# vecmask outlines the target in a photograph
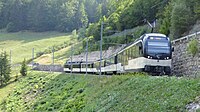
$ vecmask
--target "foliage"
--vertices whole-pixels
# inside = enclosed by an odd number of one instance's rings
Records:
[[[159,19],[159,26],[160,26],[158,30],[159,32],[167,35],[168,36],[170,35],[172,39],[175,39],[187,34],[187,32],[190,28],[195,22],[195,21],[199,19],[200,18],[195,17],[199,14],[197,10],[199,5],[194,5],[199,3],[199,1],[197,0],[188,1],[186,0],[170,0],[166,1],[160,0],[151,0],[153,1],[145,0],[128,0],[122,1],[118,0],[120,1],[115,2],[114,1],[112,5],[109,6],[113,6],[115,10],[107,16],[105,17],[108,19],[104,20],[104,24],[105,22],[104,29],[104,33],[103,31],[104,36],[108,36],[114,34],[114,32],[109,32],[112,31],[123,31],[123,32],[128,29],[132,29],[139,25],[142,26],[145,24],[144,20],[148,20],[148,21],[152,22],[156,19]],[[86,34],[87,37],[92,36],[94,37],[94,42],[99,41],[100,39],[100,30],[102,18],[101,20],[100,18],[99,22],[93,23],[89,25]],[[118,37],[119,41],[115,43],[122,44],[126,43],[126,39],[122,36]],[[134,38],[138,38],[140,37],[142,33],[134,32],[131,33],[136,37]],[[107,39],[106,42],[108,43],[112,43],[115,38],[111,39]],[[145,31],[140,30],[143,32],[147,33],[150,31],[146,29],[143,30]],[[107,46],[106,48],[110,46],[105,45]]]
[[[8,23],[6,30],[9,32],[15,32],[15,28],[16,30],[15,26],[16,27],[14,23],[10,22],[11,23]]]
[[[91,23],[93,24],[89,24],[89,26],[86,32],[86,36],[89,36],[87,37],[92,36],[93,36],[95,41],[101,40],[100,39],[100,24],[96,23]]]
[[[75,29],[81,28],[82,27],[86,27],[89,23],[98,21],[103,15],[107,15],[108,11],[109,10],[109,13],[113,13],[109,9],[109,7],[112,2],[104,0],[50,0],[0,0],[0,28],[5,28],[7,25],[7,31],[10,32],[15,32],[23,30],[29,30],[41,32],[44,31],[50,31],[55,30],[65,32],[69,32]]]
[[[194,39],[190,41],[188,45],[187,50],[190,54],[192,54],[193,57],[197,55],[198,55],[199,51],[199,45],[198,40]]]
[[[188,103],[193,101],[200,92],[199,89],[199,79],[193,79],[189,80],[184,78],[168,77],[154,77],[145,75],[141,73],[136,73],[125,75],[116,76],[112,76],[108,78],[103,76],[100,78],[92,76],[86,76],[76,75],[72,76],[64,74],[54,74],[37,72],[33,72],[25,78],[19,80],[15,90],[0,104],[0,109],[3,111],[185,111],[185,107]]]
[[[161,25],[160,26],[160,32],[165,34],[168,35],[170,34],[171,38],[174,39],[180,38],[181,36],[186,35],[188,34],[188,30],[190,30],[191,26],[197,21],[199,20],[199,16],[198,9],[200,2],[197,0],[189,0],[191,1],[183,0],[170,0],[166,6],[165,5],[164,11],[160,16]]]
[[[187,7],[185,2],[181,2],[183,3],[176,3],[172,11],[171,22],[171,36],[173,39],[177,39],[178,38],[189,29],[189,27],[192,22],[193,18],[190,17],[192,17],[192,13],[190,7]]]
[[[80,28],[78,31],[78,39],[81,39],[85,38],[86,30],[86,28]]]
[[[112,35],[106,36],[106,34],[104,34],[103,39],[103,50],[107,50],[109,47],[114,46],[118,46],[122,44],[133,42],[142,35],[146,33],[150,32],[151,29],[146,25],[142,26],[139,26],[132,29],[121,31],[123,32],[120,32],[116,30],[110,30],[106,29],[104,29],[109,31],[107,32],[114,34]],[[93,36],[90,36],[90,38],[88,42],[89,44],[89,51],[95,51],[99,50],[99,40],[95,40]],[[84,50],[86,45],[86,40],[81,41],[84,43],[82,45],[83,47]]]
[[[0,28],[6,28],[8,32],[12,32],[25,30],[40,31],[50,31],[54,30],[64,32],[70,32],[74,30],[74,29],[87,28],[85,36],[93,36],[95,41],[98,41],[100,36],[100,24],[103,20],[105,23],[109,23],[104,26],[106,36],[112,34],[106,31],[113,30],[122,31],[126,29],[131,29],[137,26],[145,25],[144,20],[152,22],[158,18],[160,22],[159,32],[169,35],[169,33],[172,37],[177,38],[185,33],[189,30],[190,26],[194,24],[198,19],[199,21],[200,13],[199,9],[200,4],[199,0],[189,0],[191,1],[183,0],[144,0],[81,0],[19,0],[0,0]]]
[[[27,74],[27,68],[28,70],[27,64],[25,58],[24,61],[22,63],[21,67],[20,72],[22,76],[26,76]]]
[[[160,16],[163,16],[161,20],[161,24],[160,27],[159,32],[165,34],[165,35],[169,35],[170,34],[171,20],[171,14],[173,7],[173,3],[175,2],[171,1],[170,1],[168,5],[167,4],[165,8],[164,6],[164,10],[162,15]]]
[[[197,20],[200,16],[200,1],[198,0],[194,0],[195,2],[194,10]]]
[[[10,63],[8,59],[8,56],[6,52],[1,52],[0,57],[0,82],[1,86],[5,84],[10,80],[11,68]]]

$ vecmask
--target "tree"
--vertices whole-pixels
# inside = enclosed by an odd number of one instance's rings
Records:
[[[27,15],[28,11],[29,1],[25,0],[14,0],[13,2],[9,2],[8,0],[8,4],[7,8],[8,12],[7,12],[9,17],[7,18],[9,21],[8,25],[7,26],[7,27],[12,29],[8,29],[9,32],[15,32],[23,30],[27,28]],[[9,27],[8,26],[9,24]]]
[[[95,15],[97,11],[96,9],[98,6],[98,2],[97,4],[96,0],[85,0],[85,4],[83,5],[85,5],[85,9],[88,16],[88,21],[92,23],[93,23],[99,20],[99,18],[96,18]]]
[[[75,14],[75,18],[73,20],[75,24],[74,23],[75,27],[76,28],[87,27],[88,23],[88,19],[87,14],[85,10],[85,6],[84,6],[83,2],[79,3],[78,4],[77,10]]]
[[[120,30],[122,30],[121,26],[122,26],[119,19],[120,17],[118,13],[112,13],[112,15],[108,18],[109,22],[109,24],[112,28],[112,30],[122,31]]]
[[[160,27],[159,32],[164,34],[168,36],[170,34],[171,20],[171,13],[173,8],[173,4],[175,3],[171,2],[164,8],[164,10],[162,14],[164,14],[160,16],[162,16],[161,19],[161,23]]]
[[[10,80],[11,68],[8,58],[8,56],[6,52],[2,52],[0,55],[0,79],[1,85],[5,84]]]
[[[171,28],[170,33],[171,31],[171,37],[174,39],[176,39],[180,37],[181,35],[182,34],[186,32],[189,28],[193,19],[192,17],[192,13],[190,8],[186,6],[186,3],[184,2],[180,2],[176,3],[172,11],[171,22]]]
[[[194,0],[195,2],[193,3],[195,3],[194,7],[194,11],[196,15],[196,18],[199,18],[200,16],[200,1],[198,0]]]
[[[98,19],[99,20],[102,16],[103,18],[102,9],[102,4],[99,4],[97,8],[96,9],[97,11],[95,15],[96,19]]]
[[[22,63],[21,67],[20,72],[22,76],[26,76],[27,74],[27,66],[25,58],[24,61]]]
[[[89,36],[87,37],[92,36],[93,36],[95,41],[101,40],[100,39],[100,24],[94,23],[93,24],[89,24],[89,26],[86,32],[86,36]]]
[[[45,31],[54,30],[55,26],[54,21],[53,22],[54,16],[56,14],[52,14],[50,10],[52,5],[51,6],[51,2],[48,0],[33,0],[30,4],[29,14],[28,17],[29,25],[30,25],[32,30],[42,32],[40,31]]]

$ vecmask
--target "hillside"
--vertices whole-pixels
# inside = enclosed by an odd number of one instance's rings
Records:
[[[70,46],[70,41],[68,41],[73,39],[75,44],[76,40],[75,38],[74,40],[73,37],[68,33],[49,32],[38,33],[30,32],[23,32],[11,33],[1,32],[0,35],[0,49],[6,50],[8,53],[9,54],[11,49],[12,53],[12,63],[14,64],[22,62],[23,59],[26,58],[26,60],[32,59],[32,50],[34,47],[34,57],[40,53],[42,53],[45,51],[51,52],[53,46],[55,46],[55,50],[57,46],[61,46],[62,45],[64,47]]]
[[[153,111],[185,111],[185,106],[189,103],[195,100],[200,93],[199,85],[200,81],[199,79],[191,79],[172,77],[156,77],[148,76],[140,74],[134,74],[115,76],[102,76],[102,77],[75,75],[72,76],[64,74],[37,72],[30,72],[28,76],[20,79],[17,83],[14,91],[9,94],[8,98],[4,99],[0,106],[1,111],[59,111],[63,112],[70,111]]]
[[[177,39],[190,33],[195,32],[200,29],[200,0],[107,0],[0,0],[0,49],[7,51],[8,56],[6,61],[12,65],[11,80],[5,81],[5,85],[1,84],[0,89],[0,112],[46,112],[50,111],[55,112],[77,112],[81,111],[86,112],[114,112],[118,111],[129,112],[150,112],[187,111],[186,106],[194,102],[200,104],[200,78],[190,79],[190,77],[184,77],[150,76],[144,73],[136,73],[117,75],[98,76],[94,75],[73,74],[73,75],[61,73],[43,72],[39,72],[28,69],[28,76],[22,76],[19,72],[21,62],[25,59],[32,62],[32,51],[34,47],[34,62],[41,64],[52,64],[52,47],[55,51],[54,58],[54,64],[59,64],[63,65],[68,58],[72,55],[81,54],[73,57],[72,61],[82,60],[79,62],[84,62],[83,58],[87,41],[88,41],[88,52],[94,51],[99,52],[94,55],[87,55],[90,57],[95,57],[98,61],[100,45],[100,37],[103,36],[102,49],[106,50],[112,46],[117,46],[133,42],[138,38],[145,33],[149,33],[152,29],[150,24],[156,23],[154,32],[165,34],[171,38],[171,40]],[[131,57],[132,59],[137,56],[128,55],[136,53],[145,48],[140,46],[126,52],[122,52],[115,60],[120,57],[124,62]],[[5,69],[10,67],[1,61],[0,78],[0,82],[6,79],[5,74],[9,74],[10,71]],[[177,55],[178,60],[184,55]],[[155,55],[159,62],[160,56]],[[178,62],[178,67],[187,68],[181,66]],[[11,50],[11,61],[9,58]],[[104,54],[111,54],[111,51]],[[109,61],[115,61],[114,58]],[[180,50],[180,52],[187,52]],[[176,76],[175,72],[173,75]]]

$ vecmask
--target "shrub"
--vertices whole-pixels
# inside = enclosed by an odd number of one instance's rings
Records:
[[[25,58],[24,61],[22,63],[20,72],[22,76],[26,76],[27,74],[27,66]]]
[[[192,54],[193,57],[195,57],[199,52],[198,40],[194,39],[191,41],[190,41],[187,49],[188,53]]]

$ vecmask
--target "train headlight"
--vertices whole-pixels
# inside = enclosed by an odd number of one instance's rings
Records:
[[[170,57],[167,57],[167,61],[169,58]]]
[[[148,59],[150,59],[150,56],[148,56]]]

